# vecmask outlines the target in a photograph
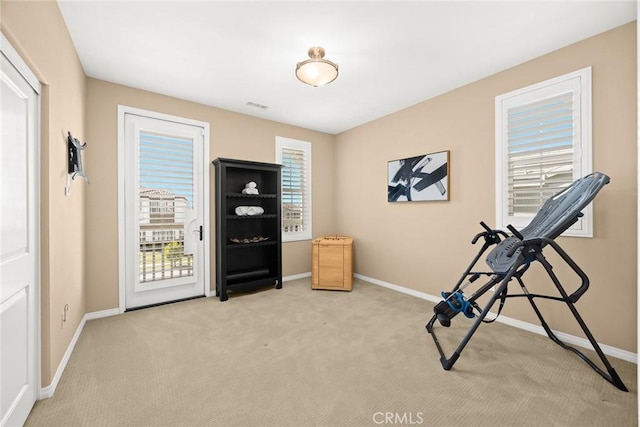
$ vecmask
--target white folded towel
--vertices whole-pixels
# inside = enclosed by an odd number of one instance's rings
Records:
[[[242,194],[251,195],[255,195],[259,194],[258,189],[256,188],[245,188],[242,190]]]
[[[252,181],[248,183],[245,186],[245,188],[251,188],[253,189],[257,187],[256,183]]]
[[[247,211],[247,215],[261,215],[264,213],[264,209],[262,207],[258,206],[249,206]]]
[[[239,206],[234,209],[236,210],[235,211],[236,215],[240,216],[255,215],[261,215],[264,213],[264,209],[262,207],[258,206]]]
[[[235,208],[235,211],[236,215],[240,216],[244,216],[248,214],[248,207],[246,206],[239,206]]]

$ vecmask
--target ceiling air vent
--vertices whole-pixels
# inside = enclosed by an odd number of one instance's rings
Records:
[[[269,107],[268,106],[261,104],[252,102],[248,102],[245,104],[251,107],[259,108],[265,110]]]

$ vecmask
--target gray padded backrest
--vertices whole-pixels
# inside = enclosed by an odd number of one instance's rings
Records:
[[[525,240],[544,237],[553,240],[577,221],[583,209],[592,201],[603,186],[609,183],[610,179],[606,174],[595,172],[573,182],[569,187],[548,199],[543,205],[528,226],[522,229],[520,233]],[[512,247],[521,240],[513,236],[504,240],[495,247],[487,257],[486,262],[495,273],[506,273],[513,265],[517,259],[518,251],[511,257],[506,256]]]

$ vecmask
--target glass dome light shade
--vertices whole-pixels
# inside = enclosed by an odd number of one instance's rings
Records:
[[[327,84],[335,80],[338,75],[338,65],[328,60],[324,59],[324,49],[320,47],[311,47],[308,52],[310,59],[304,61],[297,64],[296,69],[296,77],[302,82],[316,87],[322,85]]]

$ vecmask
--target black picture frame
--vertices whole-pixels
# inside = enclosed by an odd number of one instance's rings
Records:
[[[387,198],[388,202],[442,201],[450,201],[449,171],[450,159],[450,150],[441,151],[407,158],[388,161],[388,183]]]

